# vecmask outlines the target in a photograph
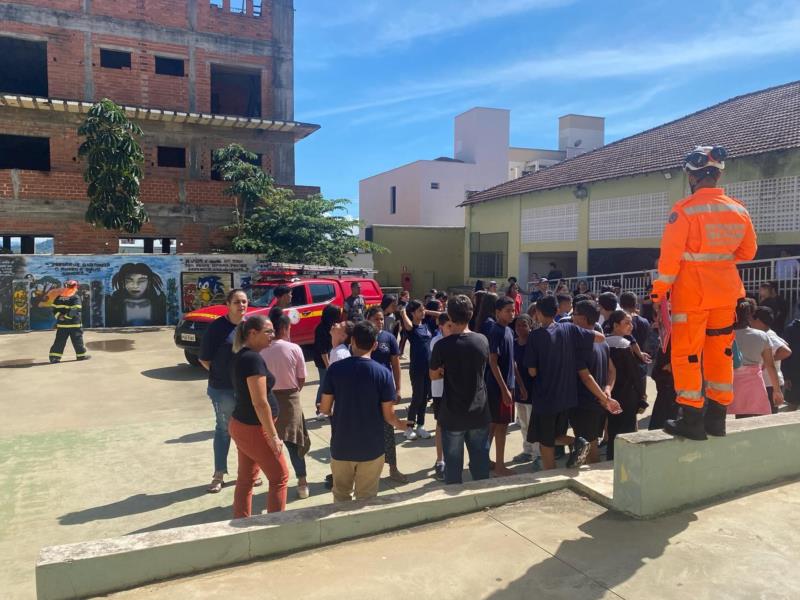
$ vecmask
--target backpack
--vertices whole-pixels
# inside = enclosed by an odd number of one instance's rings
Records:
[[[735,339],[732,346],[732,352],[733,364],[735,370],[741,367],[743,362],[743,356],[737,344]]]

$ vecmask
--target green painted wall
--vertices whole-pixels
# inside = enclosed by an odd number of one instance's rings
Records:
[[[468,241],[470,232],[490,233],[509,232],[508,274],[516,275],[519,271],[520,253],[576,252],[579,273],[588,270],[588,249],[627,248],[658,248],[661,238],[653,237],[633,239],[594,241],[589,239],[589,210],[591,201],[650,193],[666,192],[671,205],[688,195],[689,189],[685,174],[680,168],[669,171],[669,179],[661,172],[585,184],[589,193],[586,199],[577,201],[573,194],[574,186],[508,197],[466,207],[466,225],[464,267],[464,278],[469,281],[469,254]],[[537,206],[550,206],[575,202],[579,203],[578,234],[575,242],[554,242],[520,243],[520,223],[522,210]],[[800,150],[793,149],[726,161],[723,184],[800,175]],[[800,231],[758,235],[760,245],[781,244],[800,244]]]
[[[464,284],[465,229],[460,227],[398,227],[375,225],[372,228],[373,241],[389,249],[388,253],[373,255],[374,266],[378,273],[376,277],[381,286],[399,287],[401,283],[401,275],[404,265],[412,276],[412,297],[420,298],[431,288],[443,289]]]

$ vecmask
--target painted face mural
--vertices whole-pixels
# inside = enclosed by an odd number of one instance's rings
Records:
[[[119,270],[111,279],[111,288],[113,292],[106,300],[106,311],[105,326],[110,327],[166,325],[166,300],[163,290],[163,282],[161,277],[157,274],[146,263],[126,263],[121,266]]]

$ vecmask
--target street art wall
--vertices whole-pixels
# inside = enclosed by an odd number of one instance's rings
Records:
[[[110,255],[0,255],[0,331],[52,330],[54,323],[52,303],[64,283],[70,279],[77,279],[82,300],[84,327],[121,327],[175,325],[183,313],[210,305],[222,303],[227,292],[234,287],[248,288],[259,271],[270,269],[269,261],[255,255],[169,255],[122,254]]]

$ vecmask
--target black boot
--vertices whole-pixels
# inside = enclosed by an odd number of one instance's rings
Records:
[[[702,409],[684,405],[681,408],[681,414],[676,420],[667,420],[664,427],[664,431],[673,435],[679,436],[698,441],[706,440],[707,438],[704,426]]]
[[[726,435],[726,423],[727,407],[709,399],[707,403],[704,421],[705,430],[708,435],[723,437]]]

